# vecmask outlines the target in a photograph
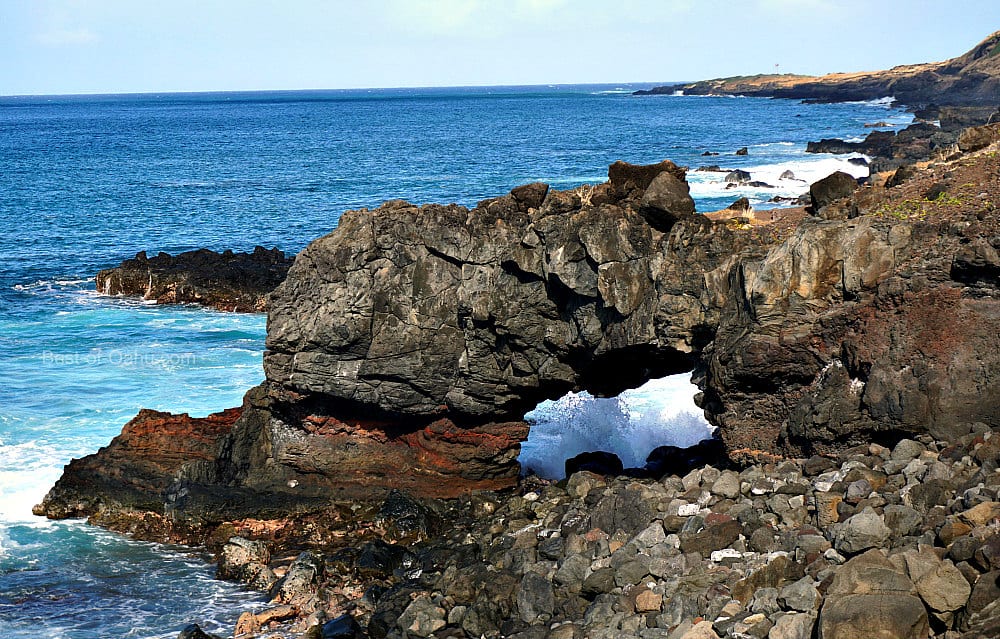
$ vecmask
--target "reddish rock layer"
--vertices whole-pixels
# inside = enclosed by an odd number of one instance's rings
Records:
[[[219,440],[229,432],[243,410],[233,408],[201,418],[193,418],[186,414],[179,415],[144,409],[124,426],[121,434],[96,453],[70,462],[58,482],[41,503],[33,509],[35,514],[56,518],[103,516],[110,517],[123,511],[136,512],[127,523],[104,522],[111,528],[147,527],[161,532],[168,527],[160,516],[170,510],[167,493],[175,479],[187,475],[206,474],[213,466]]]

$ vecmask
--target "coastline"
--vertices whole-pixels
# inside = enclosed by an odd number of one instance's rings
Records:
[[[242,535],[260,540],[266,540],[275,544],[269,552],[275,554],[283,553],[286,557],[284,560],[267,566],[274,574],[275,579],[279,576],[284,568],[286,578],[289,573],[295,574],[310,562],[316,563],[316,558],[311,556],[299,557],[300,561],[289,563],[292,557],[288,556],[288,551],[292,548],[300,550],[306,547],[301,540],[309,537],[301,532],[308,530],[314,539],[317,537],[321,538],[325,536],[330,539],[342,538],[344,534],[349,532],[353,536],[363,529],[371,531],[370,543],[384,550],[384,547],[379,545],[377,541],[379,539],[393,547],[407,546],[399,543],[404,537],[394,537],[394,533],[387,533],[387,531],[394,530],[399,528],[383,515],[378,514],[386,508],[384,502],[379,506],[376,502],[370,511],[363,511],[362,516],[358,517],[354,515],[343,515],[347,511],[342,508],[338,511],[342,514],[335,517],[333,521],[322,521],[313,519],[311,515],[307,515],[302,519],[295,518],[288,520],[268,523],[257,518],[248,519],[241,523],[237,521],[232,528],[224,528],[225,533],[220,532],[221,528],[212,535],[214,545],[224,554],[226,546],[225,538],[229,533],[233,533],[237,536]],[[282,608],[277,612],[252,613],[242,619],[242,629],[254,632],[253,628],[264,628],[273,622],[278,624],[275,630],[285,627],[288,622],[288,615],[293,617],[297,616],[301,621],[297,622],[299,626],[292,625],[300,631],[306,631],[307,627],[320,628],[320,621],[325,623],[334,621],[335,614],[351,611],[356,613],[360,610],[360,616],[364,622],[366,613],[373,616],[369,620],[369,627],[372,620],[378,615],[378,605],[374,605],[371,609],[364,609],[365,604],[363,596],[358,599],[351,599],[362,594],[364,589],[360,588],[356,581],[358,574],[363,574],[365,569],[361,566],[349,562],[345,564],[339,564],[347,567],[346,572],[353,577],[342,574],[341,569],[337,568],[335,573],[322,573],[327,575],[327,579],[333,578],[337,585],[333,586],[333,591],[341,593],[342,597],[334,597],[336,604],[331,607],[328,602],[316,598],[319,589],[314,594],[313,587],[320,589],[320,581],[310,581],[303,591],[289,591],[275,599],[278,606],[292,606],[294,613],[290,612],[290,608]],[[415,537],[411,535],[408,540],[416,539],[421,537],[430,538],[435,536],[429,533],[435,526],[429,522],[435,518],[431,513],[438,513],[438,517],[455,525],[448,537],[456,540],[461,532],[468,535],[469,526],[493,524],[489,523],[496,520],[490,519],[498,508],[507,508],[522,512],[517,509],[523,508],[524,503],[533,504],[537,501],[546,502],[539,497],[549,495],[558,501],[565,498],[559,491],[563,489],[558,485],[532,483],[530,479],[527,483],[519,483],[513,493],[508,492],[485,498],[493,504],[485,506],[477,502],[477,499],[482,500],[482,496],[478,497],[474,494],[470,501],[462,499],[456,502],[440,502],[432,501],[421,504],[414,502],[405,503],[401,506],[404,517],[408,522],[414,519],[425,522],[417,526]],[[414,595],[417,599],[409,598],[410,603],[404,609],[382,610],[388,624],[385,628],[386,634],[381,636],[396,636],[391,634],[394,630],[388,618],[394,614],[398,618],[403,618],[404,613],[412,606],[420,602],[411,612],[411,616],[414,616],[415,632],[423,632],[422,628],[427,628],[416,621],[422,613],[429,619],[430,627],[435,627],[439,630],[446,627],[452,617],[451,609],[457,607],[462,609],[463,605],[457,599],[449,603],[447,599],[448,594],[443,594],[448,588],[440,583],[429,583],[424,579],[422,588],[425,595]],[[759,464],[744,465],[758,460],[761,453],[756,453],[757,457],[753,455],[739,458],[743,460],[743,472],[759,473],[768,478],[774,472],[771,468]],[[919,224],[921,220],[930,215],[937,216],[949,214],[948,202],[935,203],[928,200],[924,208],[931,206],[938,206],[932,210],[921,210],[919,217],[910,222]],[[854,198],[855,206],[862,204],[870,211],[887,210],[881,202],[871,200],[870,194],[866,201],[864,192],[859,192]],[[382,572],[378,573],[383,580],[388,579],[398,585],[408,581],[401,577],[405,572],[395,575],[396,567],[389,571],[384,565],[378,568]],[[924,189],[936,179],[934,173],[935,169],[940,172],[940,168],[931,167],[927,170],[927,177],[919,179],[910,187],[918,190]],[[407,552],[419,554],[423,552],[434,553],[449,552],[441,548],[435,547],[434,542],[428,542],[429,546],[412,546]],[[126,513],[122,521],[127,523],[123,526],[119,526],[119,530],[128,530],[134,534],[138,531],[142,535],[141,529],[135,529],[133,516]],[[934,443],[934,438],[923,440],[922,445],[936,451],[943,450],[950,446],[950,442],[940,443]],[[909,190],[905,189],[900,193],[889,194],[889,202],[898,200],[902,203],[910,202],[913,198],[909,196]],[[569,490],[569,486],[577,482],[595,482],[599,483],[607,480],[592,479],[589,475],[584,474],[575,476],[565,490]],[[892,456],[887,448],[873,448],[867,453],[883,458]],[[526,576],[530,573],[536,574],[531,568],[522,573],[515,572],[516,575],[520,575],[522,590],[525,586],[525,580],[530,582],[536,578]],[[969,159],[967,155],[961,155],[957,158],[953,158],[950,165],[946,163],[942,166],[960,166]],[[622,490],[628,490],[628,486],[636,486],[634,481],[616,484],[613,493],[617,495]],[[828,220],[836,220],[839,215],[836,211],[843,210],[843,206],[839,208],[834,207],[825,213]],[[643,595],[644,599],[650,601],[655,600],[657,593],[661,596],[660,604],[664,603],[662,593],[658,593],[654,588],[648,591],[653,595]],[[518,600],[518,605],[530,606],[522,600],[521,590],[510,591],[510,596],[517,595],[514,599]],[[164,521],[154,523],[151,529],[156,534],[161,534]],[[667,486],[672,482],[679,482],[684,486],[686,480],[690,484],[693,479],[689,481],[677,476],[671,480],[665,479]],[[619,596],[627,597],[634,594],[638,597],[641,592],[627,589],[628,593],[623,589]],[[455,623],[464,628],[465,617],[455,613]],[[716,551],[721,552],[728,550],[726,544],[721,544],[726,547],[714,547],[708,549],[709,554]],[[521,528],[508,530],[508,534],[514,535],[512,539],[519,538]],[[660,483],[644,484],[640,483],[637,485],[645,485],[647,489],[658,490]],[[574,623],[570,623],[557,626],[570,628],[562,632],[577,632],[571,629],[576,627]],[[266,580],[262,583],[256,583],[257,587],[264,585],[270,587],[279,582]],[[467,518],[469,514],[476,515],[480,516],[480,524],[474,524],[475,518],[471,520]],[[978,153],[979,162],[988,161],[989,156]],[[813,624],[817,621],[815,615],[809,616],[808,611],[799,611],[806,614]],[[614,588],[622,588],[612,580],[610,594],[614,594]],[[240,569],[229,569],[223,570],[220,566],[220,571],[224,572],[228,571],[232,574],[238,573]],[[322,545],[315,546],[313,542],[308,545],[315,549],[323,549],[330,550]],[[838,514],[839,523],[846,524],[849,517],[841,518]],[[835,536],[834,529],[827,530],[827,537]],[[547,536],[536,537],[537,543],[541,544]],[[98,518],[97,523],[109,526],[109,520],[102,521]],[[297,533],[299,542],[288,543],[288,539],[295,538]],[[954,199],[965,199],[963,194],[954,194]],[[463,606],[467,609],[461,611],[462,615],[468,615],[469,606]],[[230,539],[229,544],[239,545],[244,542],[234,541]],[[664,547],[655,552],[671,553]],[[556,555],[562,561],[566,561],[569,557]],[[320,574],[320,570],[313,568],[314,576]],[[259,572],[255,572],[252,581],[259,578]],[[439,601],[434,598],[442,595],[446,600]],[[722,467],[712,473],[713,477],[715,472],[722,472],[726,469]],[[325,611],[321,615],[316,615],[317,611],[321,608]],[[653,520],[660,521],[662,526],[666,527],[666,520]],[[198,537],[190,537],[188,541],[198,541]],[[850,552],[840,557],[846,561]],[[606,534],[610,535],[616,531],[604,530]],[[361,533],[359,539],[367,538],[365,533]],[[874,463],[877,468],[878,462],[866,462],[869,466]],[[590,493],[594,485],[587,488],[586,492]],[[393,560],[387,560],[390,566],[394,566]],[[335,581],[347,577],[347,581],[339,582]],[[370,586],[372,582],[367,582],[362,579],[366,586]],[[706,564],[706,566],[714,566],[718,562]],[[527,497],[533,492],[537,497]],[[821,457],[821,458],[829,460],[831,456]],[[855,513],[861,515],[863,508]],[[389,573],[395,574],[392,578],[388,577]],[[815,212],[824,213],[822,208]],[[794,226],[787,231],[794,232]],[[731,447],[730,451],[731,455],[735,452]],[[749,539],[753,535],[743,535]],[[735,560],[735,556],[731,556],[730,561]],[[598,568],[593,572],[599,572],[602,568]],[[621,543],[630,541],[624,538]],[[632,533],[642,532],[634,529]],[[501,626],[496,627],[503,633]],[[746,577],[748,573],[739,573]],[[340,623],[344,623],[345,619],[340,619]],[[703,483],[703,478],[696,481]],[[542,603],[543,610],[547,604]],[[512,521],[516,521],[517,517],[513,517]],[[915,177],[910,175],[910,181]],[[339,547],[340,542],[334,542]],[[262,562],[267,565],[272,562]],[[439,590],[441,595],[435,595]],[[804,464],[801,460],[797,464]],[[420,576],[416,580],[420,583]],[[544,515],[549,513],[543,510]],[[556,539],[562,538],[560,534]],[[917,178],[921,175],[918,171]],[[974,276],[972,281],[977,281]],[[115,523],[110,525],[115,528]],[[548,596],[543,594],[543,599]],[[974,263],[974,259],[968,263]],[[583,489],[577,489],[578,493]],[[411,529],[409,533],[415,533]],[[450,548],[447,544],[444,548]],[[445,623],[444,627],[439,623]],[[530,521],[527,526],[531,527]],[[331,577],[335,574],[340,576]],[[637,614],[640,609],[636,608]],[[611,527],[613,523],[606,526]],[[928,538],[933,543],[939,543],[933,541]],[[490,613],[495,615],[496,611]],[[587,532],[581,530],[580,533]],[[408,588],[413,588],[411,584]],[[404,619],[409,620],[409,616]],[[525,502],[526,497],[529,501]],[[542,529],[547,528],[543,525]],[[621,494],[630,494],[626,492]],[[868,514],[864,515],[870,518]],[[495,596],[495,593],[489,596]],[[464,630],[468,632],[469,628]]]
[[[898,133],[872,171],[883,173],[873,187],[813,193],[808,207],[770,212],[732,208],[706,215],[709,225],[691,221],[678,184],[687,181],[669,170],[614,175],[602,186],[564,191],[528,185],[478,205],[502,225],[549,206],[547,214],[583,216],[588,206],[621,206],[627,228],[651,227],[653,240],[709,253],[673,267],[674,289],[655,288],[658,303],[697,301],[705,308],[692,329],[670,317],[670,349],[650,355],[650,368],[686,368],[694,358],[705,409],[722,429],[728,457],[710,459],[711,467],[649,479],[573,475],[567,484],[517,479],[508,466],[520,432],[520,403],[486,423],[451,393],[432,410],[397,389],[355,404],[339,399],[321,369],[287,369],[305,351],[288,328],[269,333],[268,383],[247,394],[248,417],[209,433],[207,420],[142,415],[115,440],[126,447],[117,461],[114,447],[90,458],[92,478],[72,468],[83,492],[101,486],[96,502],[60,497],[78,510],[61,510],[57,499],[39,509],[51,516],[90,515],[94,523],[144,538],[202,544],[218,553],[220,575],[272,593],[274,606],[242,617],[237,627],[243,636],[293,632],[308,636],[363,636],[354,618],[373,636],[573,636],[643,631],[657,637],[719,636],[751,631],[805,632],[834,618],[837,598],[862,595],[835,585],[839,572],[875,564],[910,586],[878,596],[909,597],[899,608],[913,614],[910,632],[987,632],[999,611],[982,605],[994,566],[990,523],[995,502],[990,414],[954,408],[987,400],[963,394],[921,426],[931,409],[913,402],[930,379],[878,378],[869,368],[884,359],[910,367],[909,350],[935,361],[946,353],[923,344],[948,341],[948,348],[976,352],[990,341],[974,323],[996,299],[996,228],[993,221],[996,127],[949,131],[946,139],[922,125]],[[594,295],[626,318],[638,317],[633,269],[591,286],[578,258],[553,267],[551,251],[539,264],[526,253],[507,258],[525,279],[558,280],[572,295]],[[694,604],[672,589],[671,576],[650,571],[630,584],[618,574],[638,557],[667,560],[670,567],[713,576]],[[417,453],[377,467],[286,461],[284,447],[302,459],[365,443],[363,457],[380,458],[388,440]],[[749,289],[788,277],[812,251],[820,251],[822,260],[792,274],[809,303],[800,307],[784,292],[762,306]],[[482,271],[494,259],[469,254],[460,238],[428,246],[429,258]],[[862,322],[849,330],[890,333],[904,344],[902,354],[876,339],[845,339],[835,324],[852,321],[843,313],[807,314],[857,304]],[[783,336],[812,331],[812,345],[778,344],[729,313],[741,304]],[[442,209],[396,202],[372,212],[372,220],[415,214],[451,219]],[[355,475],[360,490],[317,501],[333,468]],[[621,251],[633,263],[635,246],[600,246],[582,241],[585,257],[608,271],[624,260],[595,258],[601,251]],[[447,271],[430,271],[419,299],[450,296]],[[946,472],[958,480],[930,496],[910,497],[913,486]],[[379,383],[436,388],[415,366],[413,375],[380,373]],[[299,292],[285,297],[278,319],[303,303],[302,290],[321,290],[299,271]],[[857,421],[850,398],[865,395],[864,411],[881,411],[886,427]],[[741,514],[760,510],[779,545],[765,552],[759,527]],[[820,595],[813,608],[788,603],[784,590],[796,584],[810,596],[809,585]],[[577,384],[613,392],[618,386],[587,372],[576,359]],[[891,531],[869,551],[844,537],[882,531],[875,519]],[[650,520],[642,530],[612,514],[628,503]],[[497,316],[470,297],[468,330]],[[935,586],[920,586],[929,556],[910,556],[936,547]],[[710,274],[705,285],[686,280],[677,273],[693,263]],[[835,285],[824,270],[827,259],[851,262]],[[950,306],[959,319],[952,336],[941,332],[942,312]],[[757,602],[754,592],[773,587],[782,599],[774,606]],[[542,247],[567,231],[556,225],[537,238]],[[578,590],[574,576],[556,577],[568,562],[582,570]],[[588,518],[590,529],[566,528],[570,515]],[[436,357],[442,345],[420,342],[416,351]],[[773,321],[775,307],[797,318],[791,325]],[[927,594],[933,589],[959,593],[945,603]],[[425,488],[436,482],[449,486],[447,500]],[[876,385],[900,399],[872,400]],[[624,369],[613,359],[600,361],[613,376]],[[104,479],[125,478],[131,497]],[[863,152],[881,139],[870,136],[857,147],[842,147]],[[261,310],[261,293],[248,306],[224,310]],[[832,515],[818,506],[840,495]],[[421,497],[415,500],[390,490],[401,486]],[[167,452],[175,442],[205,446]],[[165,447],[149,437],[164,426]],[[920,461],[908,474],[893,464]],[[656,513],[645,513],[647,499],[659,500]],[[992,363],[980,380],[992,389]],[[439,305],[413,307],[434,317]],[[779,402],[763,398],[780,384]],[[758,360],[732,363],[740,351]],[[378,477],[379,490],[369,489],[365,477]],[[714,261],[729,250],[735,262]],[[137,468],[152,449],[149,469]],[[390,225],[387,235],[408,237]],[[966,594],[954,571],[970,584]]]

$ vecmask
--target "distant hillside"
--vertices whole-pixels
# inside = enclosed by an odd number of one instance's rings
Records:
[[[744,76],[702,81],[689,84],[658,87],[638,94],[670,94],[680,90],[689,95],[703,95],[714,94],[788,98],[824,102],[867,100],[890,96],[907,105],[992,106],[1000,104],[1000,30],[965,54],[947,61],[899,66],[884,71],[830,74],[825,76],[775,75]]]

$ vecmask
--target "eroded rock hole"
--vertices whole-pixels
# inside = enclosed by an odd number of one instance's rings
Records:
[[[713,436],[714,430],[693,401],[698,389],[690,380],[690,372],[651,380],[640,386],[609,398],[597,398],[586,392],[570,393],[557,400],[545,400],[524,417],[532,427],[527,440],[523,443],[519,459],[524,473],[532,472],[544,478],[558,479],[563,478],[566,460],[585,452],[605,451],[617,454],[625,468],[643,468],[651,451],[662,446],[690,447]]]

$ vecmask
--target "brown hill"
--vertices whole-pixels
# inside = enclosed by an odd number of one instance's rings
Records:
[[[898,66],[888,70],[870,72],[838,73],[823,76],[773,75],[742,76],[702,81],[689,84],[658,87],[642,94],[668,94],[680,91],[690,95],[729,94],[800,99],[821,102],[833,102],[876,99],[893,95],[897,101],[910,105],[993,106],[1000,104],[1000,31],[994,33],[964,55],[942,62]]]

